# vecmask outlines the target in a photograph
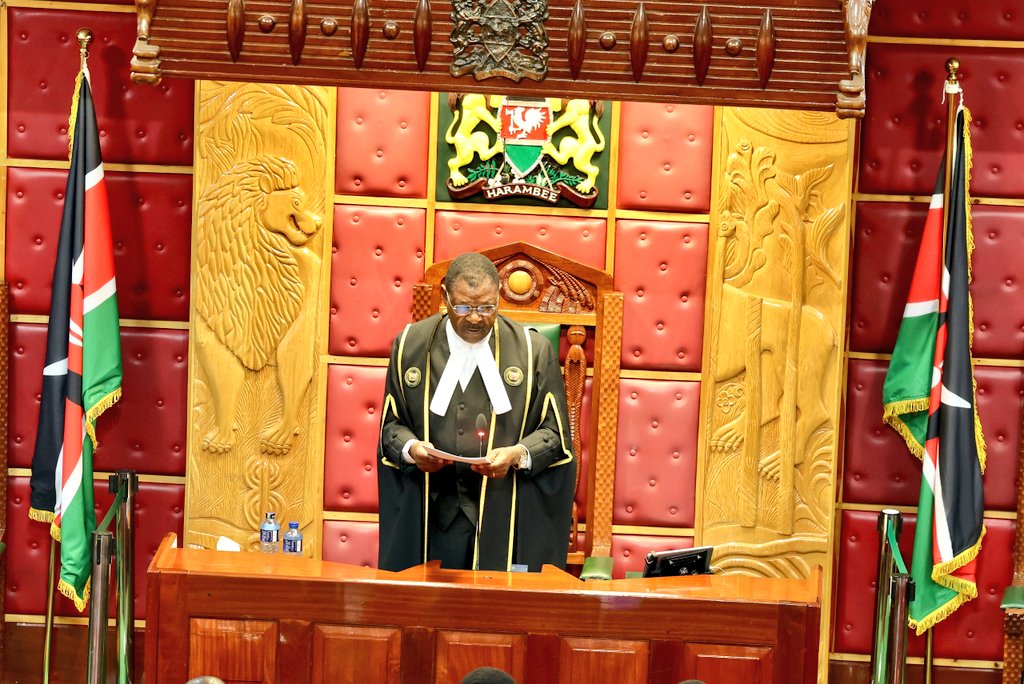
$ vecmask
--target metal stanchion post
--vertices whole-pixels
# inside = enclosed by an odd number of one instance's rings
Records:
[[[888,670],[888,664],[891,654],[887,652],[890,605],[890,597],[888,589],[893,571],[893,551],[890,547],[887,538],[888,527],[892,526],[898,536],[901,529],[902,518],[900,513],[893,509],[883,509],[878,515],[878,529],[880,537],[880,548],[878,574],[876,584],[876,602],[871,663],[871,684],[885,684]]]
[[[892,574],[890,586],[891,610],[889,627],[890,635],[889,649],[890,657],[888,675],[890,684],[904,684],[905,670],[909,604],[914,598],[914,583],[910,575],[900,573]]]
[[[92,532],[92,574],[91,579],[92,593],[88,627],[89,641],[87,684],[104,684],[106,677],[106,655],[107,615],[112,534],[106,530]]]
[[[118,684],[130,684],[134,677],[134,589],[133,585],[134,567],[134,501],[138,486],[138,478],[134,470],[119,470],[109,478],[110,491],[115,494],[123,489],[125,497],[117,512],[116,545],[117,568],[118,574],[117,585]]]

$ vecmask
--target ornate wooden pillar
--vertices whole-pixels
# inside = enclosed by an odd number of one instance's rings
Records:
[[[714,563],[726,570],[768,576],[806,576],[815,564],[825,570],[827,599],[831,557],[836,463],[840,418],[850,235],[853,155],[853,125],[826,113],[725,108],[721,110],[716,163],[717,203],[712,212],[713,238],[709,249],[708,308],[702,393],[698,535],[700,542],[717,546]]]
[[[213,548],[223,536],[250,550],[258,548],[258,530],[265,511],[274,510],[284,525],[297,519],[306,537],[306,555],[320,555],[323,475],[323,425],[319,355],[325,330],[323,275],[330,255],[330,236],[334,93],[330,88],[202,82],[197,83],[197,132],[195,150],[190,354],[189,425],[185,529],[185,544]]]

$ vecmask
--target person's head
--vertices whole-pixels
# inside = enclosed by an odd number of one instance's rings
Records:
[[[480,667],[470,672],[462,679],[460,684],[516,684],[515,680],[505,671],[491,667]]]
[[[477,253],[465,253],[455,258],[450,265],[442,287],[453,328],[460,338],[470,343],[475,343],[484,339],[492,329],[496,319],[499,300],[499,276],[493,263],[486,257]],[[485,307],[485,312],[481,313],[477,307]]]

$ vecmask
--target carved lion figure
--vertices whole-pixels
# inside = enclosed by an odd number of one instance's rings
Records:
[[[195,349],[211,395],[215,426],[203,437],[203,448],[215,453],[228,452],[236,442],[235,412],[246,372],[274,366],[282,396],[281,418],[266,428],[260,438],[261,450],[271,454],[287,453],[298,430],[299,405],[313,373],[314,355],[301,351],[316,327],[313,312],[308,310],[314,298],[306,295],[318,276],[321,258],[305,246],[321,225],[321,218],[308,208],[296,165],[286,158],[264,155],[230,168],[202,194],[199,204],[201,217],[197,224],[195,289]]]

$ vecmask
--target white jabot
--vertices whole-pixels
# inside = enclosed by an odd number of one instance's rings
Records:
[[[468,343],[458,336],[449,319],[444,326],[450,350],[450,355],[430,403],[430,411],[437,415],[445,415],[448,409],[457,383],[464,392],[475,371],[479,370],[494,412],[500,415],[511,410],[511,405],[506,390],[489,344],[489,340],[493,330],[479,343]]]

